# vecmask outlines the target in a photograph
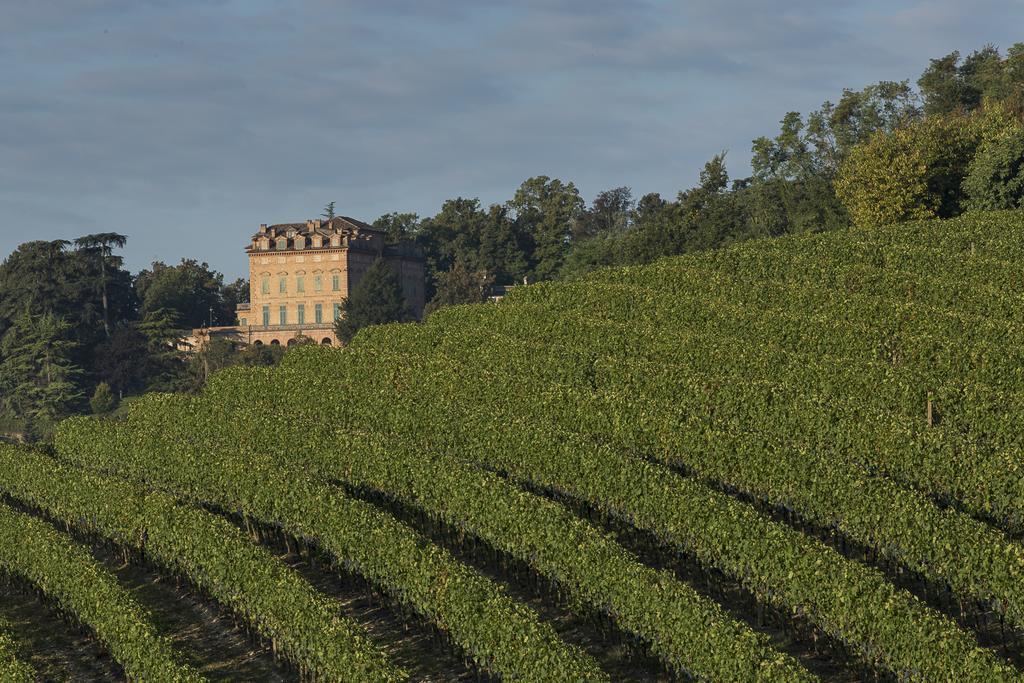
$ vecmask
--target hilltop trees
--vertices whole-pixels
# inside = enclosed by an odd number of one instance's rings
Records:
[[[403,321],[408,318],[408,311],[397,276],[384,259],[378,257],[341,305],[341,315],[335,323],[335,330],[338,337],[343,343],[348,343],[354,338],[359,329],[369,325]]]
[[[112,267],[120,268],[123,259],[112,255],[112,247],[123,248],[128,238],[118,233],[108,232],[89,235],[75,239],[75,244],[83,255],[87,257],[93,257],[100,267],[100,276],[97,283],[101,298],[103,310],[103,322],[104,332],[109,340],[111,334],[107,286],[108,282],[107,273],[107,261],[112,261]]]
[[[0,342],[0,408],[10,416],[23,421],[31,435],[51,425],[59,418],[69,414],[73,405],[83,396],[75,381],[82,371],[72,363],[70,355],[75,344],[70,338],[70,324],[52,312],[36,315],[25,312],[15,318]]]

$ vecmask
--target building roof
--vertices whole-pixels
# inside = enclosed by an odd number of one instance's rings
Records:
[[[347,216],[337,216],[329,220],[315,219],[300,223],[286,223],[260,226],[260,230],[252,236],[253,240],[265,235],[271,238],[287,235],[290,230],[296,234],[310,236],[315,233],[326,236],[337,233],[370,232],[382,233],[384,232],[363,221]]]

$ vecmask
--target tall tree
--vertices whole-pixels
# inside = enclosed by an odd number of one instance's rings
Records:
[[[103,326],[105,335],[109,339],[111,335],[111,328],[107,287],[107,274],[108,262],[112,257],[113,247],[124,248],[127,240],[126,236],[113,232],[107,232],[88,235],[75,239],[75,245],[87,255],[95,257],[100,267],[100,278],[98,284],[101,296],[103,313]],[[118,258],[115,267],[120,267],[122,261]]]
[[[402,321],[409,318],[398,277],[384,259],[378,257],[352,290],[349,297],[343,301],[341,308],[341,316],[335,323],[336,334],[343,343],[349,343],[359,330],[368,325],[383,324]]]
[[[210,269],[209,265],[192,259],[183,259],[179,265],[169,266],[161,262],[154,262],[150,269],[141,271],[136,278],[136,290],[141,301],[144,314],[163,309],[174,311],[178,322],[183,328],[197,328],[207,324],[220,325],[235,324],[235,311],[225,300],[223,293],[223,275]]]
[[[532,238],[531,275],[535,280],[546,280],[554,278],[558,273],[572,245],[573,229],[585,208],[585,204],[574,184],[543,176],[538,176],[525,180],[508,205],[515,211],[515,219],[521,231]]]
[[[415,239],[419,231],[420,223],[418,214],[412,213],[403,213],[391,212],[380,217],[372,223],[374,227],[385,232],[386,236],[385,240],[388,245],[395,245],[402,241]]]
[[[3,409],[12,416],[26,421],[31,427],[30,432],[52,424],[69,413],[74,404],[82,395],[75,383],[75,379],[82,371],[70,361],[70,353],[75,343],[68,338],[69,325],[59,317],[51,313],[36,316],[26,312],[17,317],[0,342],[0,352],[4,360],[0,363],[0,399]]]
[[[632,190],[628,187],[620,187],[600,192],[593,201],[591,207],[583,211],[574,229],[573,241],[589,238],[604,232],[613,232],[620,233],[625,231],[630,227],[633,207]]]
[[[332,201],[325,206],[321,215],[327,220],[332,220],[335,216],[335,208],[336,202]]]
[[[481,303],[486,302],[495,279],[493,275],[484,269],[474,270],[470,269],[464,260],[459,259],[451,269],[439,275],[436,294],[426,307],[425,313],[428,314],[443,306],[474,303]]]
[[[60,315],[71,312],[68,305],[71,272],[70,257],[65,248],[71,243],[65,240],[34,241],[21,244],[0,266],[0,319],[11,321],[26,311],[32,314],[54,313]]]

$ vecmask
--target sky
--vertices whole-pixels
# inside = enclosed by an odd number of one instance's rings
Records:
[[[702,164],[724,149],[733,177],[748,175],[751,140],[775,133],[786,111],[812,112],[824,101],[881,80],[916,80],[931,59],[959,49],[963,55],[990,42],[1003,50],[1024,38],[1024,0],[850,2],[833,0],[671,2],[664,0],[293,0],[0,0],[0,256],[28,240],[70,239],[93,232],[116,231],[130,237],[123,254],[130,271],[187,257],[207,262],[230,280],[248,271],[244,248],[259,225],[317,218],[328,201],[335,201],[338,213],[369,221],[390,211],[435,215],[446,198],[478,197],[484,205],[508,201],[524,179],[541,174],[574,182],[588,202],[601,190],[629,185],[637,198],[650,191],[669,197],[696,183]]]

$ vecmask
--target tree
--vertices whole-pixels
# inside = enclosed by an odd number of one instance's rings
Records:
[[[26,312],[17,317],[0,342],[0,354],[4,358],[0,365],[0,407],[11,416],[26,421],[33,433],[41,428],[52,425],[60,418],[70,413],[73,406],[82,397],[74,381],[82,372],[69,358],[74,342],[68,339],[69,324],[50,312],[36,317]]]
[[[407,319],[408,315],[398,277],[383,258],[377,258],[353,289],[349,297],[343,300],[341,307],[341,316],[335,323],[335,330],[338,337],[343,343],[349,343],[360,329],[369,325],[397,322]]]
[[[222,308],[225,314],[230,311],[234,316],[239,303],[250,303],[250,285],[248,280],[244,278],[239,278],[232,282],[223,286],[221,290]]]
[[[1018,127],[981,148],[972,161],[962,187],[967,197],[965,208],[972,210],[992,210],[1024,208],[1024,129]]]
[[[98,344],[94,350],[93,369],[96,378],[107,384],[119,395],[139,393],[145,390],[151,376],[155,371],[149,338],[135,326],[120,326],[114,330],[110,339]]]
[[[955,51],[943,57],[930,60],[930,64],[917,82],[925,100],[924,109],[927,116],[949,114],[961,108],[968,102],[975,99],[977,94],[968,92],[959,70],[960,53]]]
[[[0,319],[11,321],[25,312],[35,315],[50,313],[61,315],[71,312],[68,305],[70,284],[72,279],[70,257],[65,248],[71,243],[65,240],[33,241],[22,244],[0,264]]]
[[[600,192],[594,200],[590,208],[584,211],[574,227],[573,236],[574,241],[590,238],[605,232],[623,233],[630,227],[633,207],[632,190],[628,187],[620,187]]]
[[[574,184],[543,176],[537,176],[524,181],[509,204],[514,211],[518,229],[531,238],[532,246],[530,255],[531,277],[536,280],[548,280],[556,276],[572,245],[573,229],[585,208],[585,204]]]
[[[98,286],[101,296],[103,311],[103,324],[105,336],[109,339],[111,335],[111,329],[107,288],[107,262],[112,256],[113,247],[123,248],[127,242],[127,237],[118,233],[107,232],[83,236],[75,240],[75,245],[86,255],[95,257],[100,267],[100,275]],[[120,267],[121,263],[119,257],[114,267]]]
[[[945,218],[957,215],[965,208],[965,180],[976,153],[991,141],[999,138],[1020,125],[1019,121],[1006,107],[993,105],[969,115],[957,113],[941,116],[932,116],[888,134],[880,133],[853,150],[841,169],[837,182],[837,192],[857,226],[898,222],[936,217]]]
[[[100,415],[108,413],[117,408],[117,399],[110,387],[107,383],[101,381],[97,386],[93,395],[90,401],[90,406],[93,414]]]
[[[442,306],[486,302],[495,277],[483,269],[473,271],[469,268],[464,260],[459,259],[451,270],[441,273],[438,277],[437,293],[426,307],[425,313],[429,314]]]
[[[180,327],[177,311],[170,309],[156,309],[145,313],[143,320],[138,324],[138,330],[146,337],[150,366],[148,372],[148,389],[160,391],[174,391],[186,388],[184,355],[179,351],[184,332]]]
[[[385,242],[389,245],[395,245],[404,240],[412,240],[416,238],[420,228],[419,216],[414,213],[397,213],[393,212],[381,216],[373,222],[373,227],[386,232]]]
[[[136,278],[136,287],[144,314],[163,309],[174,311],[178,324],[187,329],[196,328],[206,325],[229,325],[235,323],[235,310],[225,300],[222,274],[212,270],[205,262],[201,263],[193,259],[183,259],[179,265],[169,266],[161,262],[154,262],[149,270],[142,270]]]
[[[324,208],[322,213],[322,217],[329,221],[335,217],[335,201],[330,201]]]

